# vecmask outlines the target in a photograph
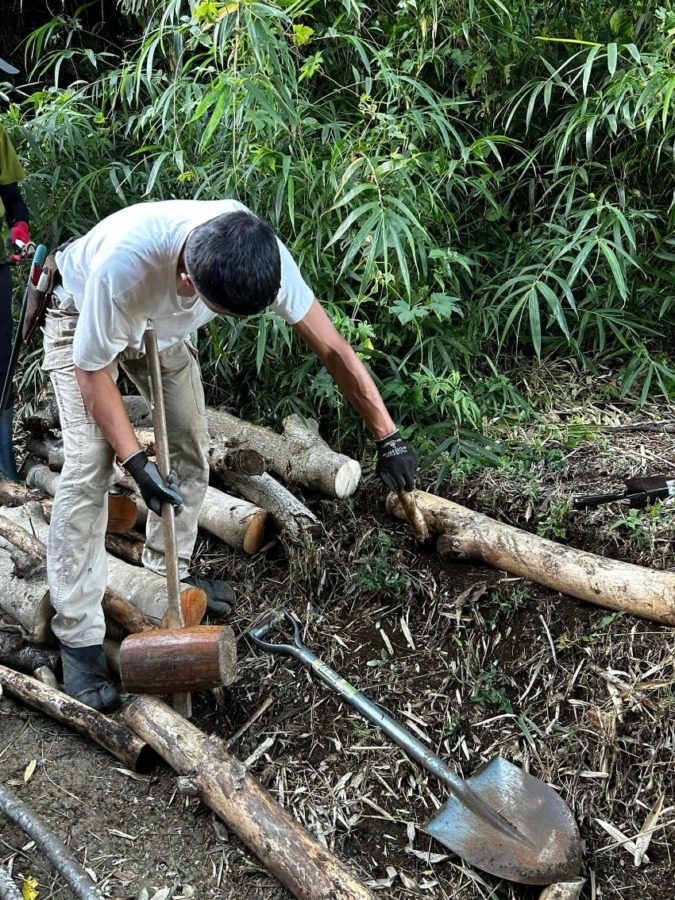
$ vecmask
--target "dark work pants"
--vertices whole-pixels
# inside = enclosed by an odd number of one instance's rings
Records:
[[[3,262],[0,266],[0,392],[4,384],[11,355],[13,336],[12,303],[12,283],[9,265]],[[7,405],[11,406],[13,402],[13,395],[11,392]]]

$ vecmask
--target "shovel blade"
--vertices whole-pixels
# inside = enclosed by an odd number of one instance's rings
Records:
[[[432,819],[422,829],[471,864],[496,876],[520,883],[540,885],[566,880],[580,872],[582,861],[580,837],[570,809],[552,788],[504,759],[496,758],[467,780],[468,784],[492,810],[504,819],[504,829],[482,816],[479,809],[472,809],[453,795]]]

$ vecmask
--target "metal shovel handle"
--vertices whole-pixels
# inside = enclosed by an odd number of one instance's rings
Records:
[[[401,725],[302,644],[300,625],[288,611],[281,609],[273,613],[259,625],[245,633],[257,646],[266,651],[293,656],[314,671],[317,676],[370,722],[379,728],[411,757],[446,784],[456,795],[477,801],[471,789],[447,766],[445,762]],[[265,640],[270,634],[281,630],[285,623],[290,623],[293,633],[293,643],[276,643]]]

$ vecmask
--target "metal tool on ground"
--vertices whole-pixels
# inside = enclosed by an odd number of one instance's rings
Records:
[[[151,407],[158,471],[166,483],[170,473],[170,459],[163,390],[157,338],[153,323],[149,319],[144,337],[144,341],[151,391]],[[175,525],[175,510],[171,503],[165,501],[162,505],[162,520],[167,580],[168,603],[166,620],[169,627],[175,629],[184,627],[183,608],[181,600],[180,578]],[[174,693],[173,702],[175,710],[189,719],[191,715],[191,698],[189,693]],[[191,588],[186,591],[204,593],[198,589]],[[204,607],[207,600],[204,596]]]
[[[13,379],[23,341],[23,333],[28,303],[29,292],[33,286],[40,290],[40,280],[44,274],[43,267],[48,254],[47,247],[43,244],[39,244],[36,249],[31,261],[28,280],[23,297],[19,323],[16,332],[7,371],[0,398],[0,413],[5,410],[11,392]]]
[[[630,506],[636,508],[644,507],[651,501],[675,496],[675,476],[657,475],[651,476],[636,477],[624,479],[625,490],[620,492],[611,492],[602,494],[584,495],[578,495],[573,498],[573,506],[576,510],[596,508],[604,504],[617,501],[629,501]]]
[[[515,882],[542,885],[566,880],[579,874],[582,862],[579,832],[569,808],[552,788],[502,758],[495,758],[466,780],[461,779],[436,755],[404,728],[323,662],[302,643],[299,624],[286,610],[278,610],[260,624],[247,632],[247,637],[262,650],[293,656],[310,668],[331,688],[369,721],[383,731],[413,759],[444,783],[450,792],[450,798],[435,816],[426,823],[423,830],[477,868]],[[274,643],[265,639],[274,632],[285,634],[284,627],[292,628],[292,643]]]

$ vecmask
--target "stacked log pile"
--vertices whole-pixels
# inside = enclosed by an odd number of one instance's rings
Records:
[[[276,531],[292,541],[314,533],[321,523],[290,489],[297,484],[339,499],[354,494],[360,479],[359,463],[332,450],[318,434],[316,423],[292,416],[285,420],[282,434],[247,423],[223,411],[208,409],[207,414],[211,438],[208,453],[211,472],[221,487],[209,486],[199,519],[199,527],[236,550],[251,555],[259,552]],[[63,462],[63,449],[58,433],[58,409],[52,397],[35,413],[25,419],[29,460],[26,465],[26,487],[0,481],[0,504],[3,508],[0,526],[0,613],[6,613],[31,643],[48,644],[51,639],[50,623],[53,612],[49,601],[44,554],[52,506]],[[166,580],[140,566],[147,510],[133,482],[119,469],[114,490],[136,504],[136,526],[126,534],[111,526],[106,538],[109,595],[104,603],[110,639],[116,643],[126,634],[144,630],[133,619],[133,609],[151,628],[160,627],[167,608]],[[153,453],[153,436],[148,409],[142,397],[126,397],[126,406],[142,447]],[[127,603],[122,623],[115,603]],[[111,662],[119,655],[112,644]],[[288,487],[275,478],[281,475]]]

